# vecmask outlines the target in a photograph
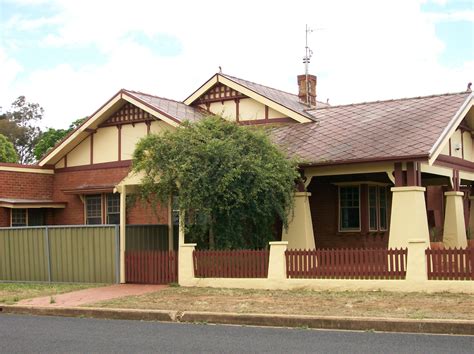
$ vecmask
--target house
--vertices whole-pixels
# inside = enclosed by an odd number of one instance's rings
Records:
[[[139,203],[127,208],[126,199],[141,179],[130,172],[132,154],[137,141],[148,134],[176,128],[185,120],[196,121],[212,112],[240,124],[269,125],[272,139],[292,155],[299,157],[305,182],[295,194],[295,213],[288,230],[283,232],[282,239],[289,242],[289,248],[386,247],[406,247],[408,238],[418,238],[427,241],[441,241],[448,247],[465,247],[474,221],[474,210],[471,206],[471,189],[474,179],[474,146],[472,136],[474,125],[474,95],[469,91],[437,95],[333,106],[316,100],[316,76],[300,74],[297,78],[299,93],[295,95],[218,72],[182,102],[124,89],[119,91],[80,126],[66,137],[35,165],[0,164],[0,227],[13,227],[44,225],[120,224],[124,253],[125,224],[168,224],[170,242],[173,237],[173,210],[171,202],[155,210]]]

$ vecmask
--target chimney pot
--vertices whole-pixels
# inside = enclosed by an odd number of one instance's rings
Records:
[[[317,77],[314,75],[308,75],[304,74],[302,75],[298,75],[297,78],[299,91],[298,95],[301,102],[311,107],[316,107],[316,91]],[[306,78],[308,81],[307,83]]]

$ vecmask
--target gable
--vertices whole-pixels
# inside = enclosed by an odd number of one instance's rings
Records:
[[[216,81],[208,90],[203,92],[192,104],[194,107],[198,107],[214,114],[219,115],[228,120],[249,124],[275,123],[278,122],[298,122],[283,113],[259,101],[244,94],[238,90]]]
[[[128,124],[155,120],[155,117],[151,114],[132,104],[127,101],[119,110],[114,113],[105,121],[99,125],[99,127],[114,126],[124,124]]]

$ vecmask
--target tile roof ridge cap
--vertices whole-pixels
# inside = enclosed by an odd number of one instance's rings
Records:
[[[270,87],[270,86],[258,83],[245,79],[230,75],[222,73],[219,73],[219,75],[235,79],[246,81],[250,83],[265,87],[273,90],[277,91],[294,96],[298,99],[298,95],[293,93],[272,87]],[[302,103],[301,103],[301,104],[305,105]],[[322,101],[321,103],[323,103]]]
[[[449,96],[464,94],[471,94],[467,91],[461,91],[459,92],[454,92],[439,94],[435,94],[420,96],[407,97],[391,99],[380,100],[372,101],[368,101],[352,103],[336,105],[331,105],[309,109],[306,111],[311,111],[313,112],[319,110],[325,109],[345,107],[352,106],[356,106],[370,104],[381,103],[401,101],[430,98],[436,97]]]
[[[185,106],[184,102],[173,99],[168,98],[151,94],[135,90],[122,89],[123,92],[128,93],[132,93],[139,94],[151,97],[160,99],[174,102],[184,104]]]

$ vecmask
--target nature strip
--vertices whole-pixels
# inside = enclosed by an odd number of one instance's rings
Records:
[[[318,329],[393,332],[469,335],[474,335],[474,321],[470,320],[408,319],[397,319],[365,317],[302,316],[289,315],[261,314],[219,313],[208,312],[152,310],[124,309],[46,307],[38,307],[7,305],[0,308],[0,314],[18,314],[52,316],[83,317],[91,318],[133,320],[211,324],[251,325],[259,326],[285,327]]]

